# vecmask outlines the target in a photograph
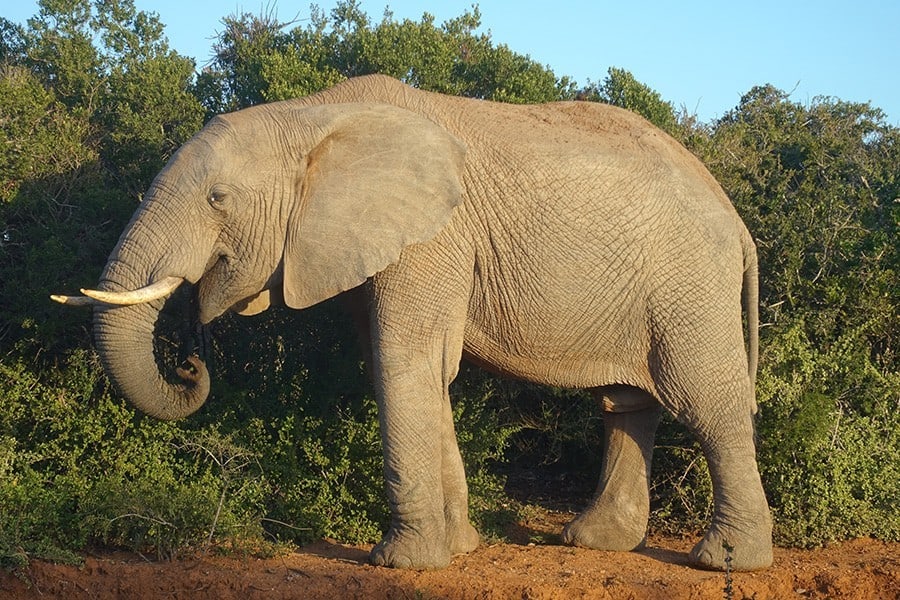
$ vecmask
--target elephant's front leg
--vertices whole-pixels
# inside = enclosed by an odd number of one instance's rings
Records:
[[[451,556],[446,526],[442,468],[442,413],[443,395],[435,379],[430,357],[421,351],[397,352],[382,348],[373,359],[376,365],[380,423],[383,447],[386,488],[391,514],[391,526],[383,540],[373,549],[370,559],[374,565],[420,569],[438,568],[448,565]]]
[[[468,514],[468,494],[462,458],[458,447],[449,395],[447,395],[443,404],[442,417],[442,484],[444,496],[444,508],[446,527],[447,543],[451,555],[464,554],[477,548],[480,540],[479,534],[469,521]]]
[[[463,466],[456,440],[447,388],[458,373],[469,292],[466,282],[472,279],[456,263],[465,264],[459,259],[424,245],[405,250],[400,262],[372,279],[370,312],[373,364],[384,453],[387,494],[391,511],[391,526],[384,539],[372,550],[371,561],[377,565],[424,569],[446,566],[452,555],[472,550],[478,544],[478,535],[468,521],[467,490]]]

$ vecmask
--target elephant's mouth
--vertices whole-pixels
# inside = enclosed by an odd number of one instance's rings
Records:
[[[196,285],[197,293],[197,302],[198,316],[200,323],[206,325],[224,313],[236,302],[240,300],[239,295],[234,293],[234,281],[237,273],[233,267],[233,259],[228,255],[223,253],[218,255],[210,264]]]
[[[220,253],[197,283],[197,306],[199,322],[205,326],[229,310],[243,314],[254,314],[268,307],[268,301],[263,308],[247,312],[247,306],[260,306],[258,299],[267,291],[265,282],[255,281],[242,270],[236,268],[238,263],[232,256]]]

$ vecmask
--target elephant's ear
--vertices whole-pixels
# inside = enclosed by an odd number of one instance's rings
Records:
[[[321,139],[308,154],[305,175],[300,183],[297,203],[290,214],[284,257],[284,300],[289,307],[304,308],[357,286],[398,259],[403,247],[432,239],[449,221],[455,207],[462,202],[461,182],[466,148],[459,140],[431,121],[405,109],[382,105],[349,104],[303,109],[305,114],[321,115],[323,122],[315,122]]]

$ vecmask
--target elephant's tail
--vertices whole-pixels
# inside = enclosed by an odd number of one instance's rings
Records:
[[[754,401],[754,412],[756,411],[755,388],[759,357],[759,278],[758,259],[755,245],[749,233],[745,232],[743,276],[742,289],[742,301],[747,318],[748,356],[748,369]]]

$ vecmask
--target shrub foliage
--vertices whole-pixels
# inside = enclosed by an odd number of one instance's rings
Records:
[[[375,540],[386,523],[377,417],[356,342],[333,301],[300,313],[276,310],[248,319],[225,317],[210,329],[217,380],[211,400],[195,417],[179,423],[160,423],[137,414],[108,386],[91,349],[87,313],[52,306],[46,296],[93,282],[148,182],[173,151],[217,112],[310,93],[355,75],[381,71],[424,89],[507,102],[537,102],[576,98],[613,103],[638,112],[687,144],[722,182],[759,243],[762,280],[763,350],[758,388],[760,465],[782,544],[809,545],[861,535],[900,540],[900,416],[898,226],[900,219],[900,134],[876,107],[824,97],[802,105],[769,85],[753,88],[725,117],[705,124],[675,111],[660,95],[623,69],[610,69],[604,81],[583,88],[481,33],[478,8],[440,25],[427,13],[418,21],[372,20],[349,0],[327,15],[316,9],[303,27],[280,23],[272,14],[226,16],[210,64],[195,76],[193,61],[169,49],[158,17],[136,10],[132,1],[41,0],[38,14],[23,25],[0,19],[0,533],[0,564],[22,565],[31,557],[71,559],[88,545],[103,543],[171,555],[200,548],[265,550],[273,540],[301,541],[325,535],[352,541]],[[469,472],[474,518],[494,536],[515,505],[504,493],[504,474],[528,464],[595,475],[601,459],[602,417],[585,394],[497,380],[467,368],[453,387],[460,442]],[[654,526],[668,530],[695,530],[707,521],[712,501],[708,473],[698,447],[679,425],[666,421],[660,430],[653,479]],[[595,483],[585,476],[573,488],[588,496]]]

